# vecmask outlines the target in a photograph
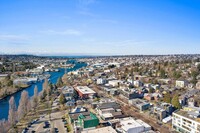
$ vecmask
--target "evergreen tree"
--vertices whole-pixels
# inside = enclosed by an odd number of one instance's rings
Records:
[[[172,101],[171,101],[173,106],[178,109],[181,109],[181,104],[180,106],[179,98],[177,94],[175,94],[172,99]]]
[[[150,87],[149,89],[149,93],[153,93],[154,92],[154,88]]]
[[[59,100],[60,104],[64,105],[66,102],[66,101],[65,97],[63,93],[61,93],[60,96]]]
[[[181,71],[177,71],[179,72],[175,71],[173,74],[173,76],[175,79],[179,79],[181,76]]]
[[[164,100],[163,98],[164,102],[169,103],[171,103],[171,99],[170,94],[168,91],[164,96]]]
[[[162,69],[160,71],[160,77],[162,78],[166,78],[165,71],[166,70]]]

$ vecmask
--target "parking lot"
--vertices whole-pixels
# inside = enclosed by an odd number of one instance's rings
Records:
[[[49,120],[49,116],[48,114],[42,115],[41,114],[40,118],[36,119],[31,122],[27,128],[22,131],[24,133],[47,133],[51,131],[56,132],[62,133],[66,133],[67,132],[67,128],[64,127],[64,121],[62,119],[63,115],[64,117],[65,111],[56,111],[58,112],[53,112],[49,115],[51,115],[51,121]],[[58,105],[56,101],[54,101],[52,106],[52,110],[59,107],[58,106]]]

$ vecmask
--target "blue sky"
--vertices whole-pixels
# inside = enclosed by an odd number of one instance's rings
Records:
[[[66,55],[71,54],[102,55],[115,55],[154,54],[193,54],[200,53],[200,0],[0,0],[0,53],[13,54],[26,53],[35,54]]]

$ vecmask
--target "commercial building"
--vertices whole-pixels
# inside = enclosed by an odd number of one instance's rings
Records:
[[[110,126],[106,126],[108,127],[104,127],[95,129],[87,129],[82,131],[81,133],[118,133]]]
[[[200,110],[190,111],[179,110],[179,111],[173,113],[172,118],[172,125],[173,129],[177,131],[177,132],[184,133],[200,133]]]
[[[151,130],[151,126],[141,120],[136,120],[131,117],[127,117],[129,118],[124,118],[119,120],[120,126],[121,127],[116,129],[116,130],[121,133],[139,133],[147,131],[150,131]]]
[[[107,82],[109,83],[108,84],[114,87],[118,87],[120,84],[121,83],[123,82],[120,80],[111,80]]]
[[[78,120],[76,123],[76,127],[83,128],[83,129],[88,128],[93,128],[99,125],[99,120],[96,115],[90,112],[88,115],[84,114],[85,115],[81,114],[79,115]]]
[[[119,118],[123,117],[120,105],[118,103],[114,102],[108,102],[106,103],[102,103],[96,106],[98,107],[96,109],[100,117],[104,120],[109,120],[114,118],[117,119],[115,118]]]
[[[154,107],[153,109],[153,113],[156,117],[157,119],[162,120],[167,117],[167,113],[166,110],[159,107]]]
[[[96,92],[89,88],[90,87],[84,86],[79,86],[75,87],[75,89],[78,93],[80,97],[80,98],[84,99],[93,98],[95,95],[96,97]]]
[[[129,105],[132,105],[137,108],[141,111],[143,111],[149,109],[150,105],[150,103],[144,100],[140,99],[136,98],[138,99],[135,99],[129,100]]]

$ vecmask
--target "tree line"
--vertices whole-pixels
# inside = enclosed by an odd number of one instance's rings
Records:
[[[9,101],[9,111],[8,120],[1,120],[0,123],[0,133],[6,133],[11,128],[16,128],[16,124],[22,120],[30,111],[34,111],[35,112],[40,102],[45,100],[46,101],[49,103],[47,104],[50,105],[50,95],[52,92],[53,88],[57,88],[51,84],[49,84],[47,79],[46,78],[43,84],[43,88],[41,92],[39,93],[38,94],[38,90],[37,86],[35,86],[34,91],[34,95],[31,97],[29,97],[29,95],[27,91],[22,91],[21,96],[18,107],[17,108],[16,103],[14,97],[12,96]],[[51,106],[47,106],[49,107]]]

